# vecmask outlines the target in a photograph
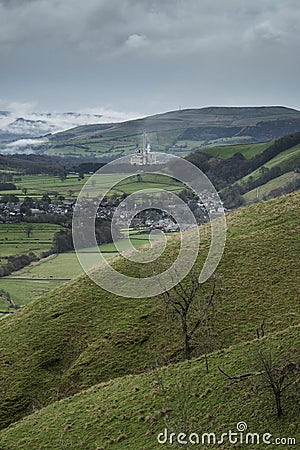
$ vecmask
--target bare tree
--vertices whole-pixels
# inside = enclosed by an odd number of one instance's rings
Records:
[[[284,391],[288,388],[292,386],[296,387],[296,392],[300,381],[300,365],[289,361],[284,364],[275,363],[274,359],[270,351],[266,352],[260,350],[255,353],[255,357],[256,365],[258,370],[252,372],[244,373],[239,375],[235,374],[234,375],[226,373],[225,371],[218,366],[218,369],[225,377],[234,382],[240,382],[251,377],[255,378],[258,376],[262,377],[264,387],[271,389],[274,397],[276,407],[277,417],[281,418],[283,415],[282,399]]]
[[[284,365],[276,365],[273,359],[271,352],[265,353],[259,350],[258,355],[258,359],[261,370],[261,374],[264,380],[266,386],[270,388],[273,393],[276,405],[277,417],[281,418],[283,414],[282,401],[282,394],[290,385],[295,384],[299,382],[299,378],[300,366],[291,362],[287,363]]]
[[[265,319],[263,319],[263,321],[259,328],[256,329],[257,339],[261,338],[265,336]]]
[[[190,359],[192,351],[191,342],[193,337],[200,327],[204,327],[212,316],[216,296],[220,294],[219,288],[217,285],[217,279],[214,275],[212,279],[212,288],[208,294],[202,293],[200,294],[200,290],[204,291],[203,284],[200,284],[198,280],[198,274],[193,270],[186,278],[173,287],[170,291],[166,291],[162,294],[167,308],[171,309],[174,315],[178,317],[180,321],[183,340],[183,359]]]

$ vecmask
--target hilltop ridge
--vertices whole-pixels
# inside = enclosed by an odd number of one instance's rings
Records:
[[[76,156],[82,155],[96,157],[106,161],[133,152],[141,140],[142,133],[147,132],[153,151],[168,152],[183,156],[195,149],[215,145],[220,145],[260,142],[278,138],[300,130],[300,111],[282,106],[262,106],[260,107],[210,107],[185,109],[167,112],[129,121],[116,123],[94,124],[81,126],[48,136],[48,142],[36,147],[36,152],[41,152],[49,155]]]

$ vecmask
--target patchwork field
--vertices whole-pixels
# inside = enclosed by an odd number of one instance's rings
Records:
[[[83,273],[83,270],[78,260],[75,252],[69,252],[67,253],[55,254],[41,260],[33,263],[7,277],[0,278],[0,290],[2,289],[9,293],[14,302],[18,305],[23,305],[48,292]],[[130,235],[130,239],[133,246],[137,249],[149,244],[148,234],[140,233],[133,231]],[[117,251],[114,244],[104,244],[99,247],[105,258],[109,259],[117,255]],[[118,244],[122,252],[128,250],[128,241],[121,239]],[[0,311],[8,311],[7,303],[0,299]],[[153,240],[161,239],[159,235],[152,235]]]
[[[91,175],[85,175],[84,180],[79,180],[77,175],[69,174],[65,180],[61,180],[58,176],[52,176],[40,174],[34,175],[22,175],[15,177],[14,182],[17,186],[17,190],[9,191],[0,191],[0,196],[7,194],[14,194],[22,201],[27,195],[35,200],[39,200],[44,194],[48,194],[53,201],[57,201],[58,197],[62,196],[67,200],[75,201],[80,191]],[[101,182],[98,186],[101,191],[109,188],[115,185],[109,192],[110,196],[114,194],[130,194],[138,189],[151,189],[160,188],[173,191],[178,191],[182,190],[182,185],[169,178],[158,175],[147,174],[141,175],[141,181],[138,181],[136,175],[119,183],[125,174],[115,174],[105,174],[101,175]],[[27,190],[25,195],[24,189]]]
[[[43,252],[50,250],[52,243],[54,234],[62,228],[59,225],[51,224],[32,223],[28,229],[29,223],[21,222],[23,223],[0,223],[0,265],[6,264],[8,257],[16,255],[27,254],[30,252],[34,252],[38,257]]]

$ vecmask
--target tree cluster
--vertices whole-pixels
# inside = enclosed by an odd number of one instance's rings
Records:
[[[64,229],[66,230],[61,230],[55,233],[53,240],[53,251],[56,253],[62,253],[68,251],[74,250],[74,247],[71,229]],[[96,240],[98,245],[113,242],[112,236],[111,229],[111,221],[104,219],[99,219],[97,218],[95,222],[95,230]],[[86,236],[87,230],[82,229],[82,240],[81,238],[82,249],[89,245],[89,238],[90,237]]]
[[[17,271],[25,267],[31,263],[31,262],[36,261],[39,259],[33,252],[31,252],[27,255],[25,254],[21,255],[9,256],[8,258],[8,262],[0,267],[0,277],[9,276],[12,272]]]
[[[0,191],[5,190],[16,190],[17,188],[15,184],[11,182],[0,182]]]
[[[78,158],[72,157],[66,157],[62,158],[58,156],[50,156],[33,154],[27,155],[22,155],[18,154],[12,155],[0,155],[0,166],[5,169],[12,169],[19,173],[28,174],[46,174],[55,176],[59,176],[63,181],[67,175],[68,171],[74,171],[82,174],[96,171],[106,163],[104,162],[99,162],[91,161],[90,158],[79,156]],[[1,176],[0,181],[12,181],[12,174],[9,178],[9,173]]]

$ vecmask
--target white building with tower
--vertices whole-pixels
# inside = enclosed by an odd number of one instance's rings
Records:
[[[134,165],[145,165],[156,164],[156,155],[152,153],[151,152],[151,148],[149,143],[147,143],[147,138],[146,133],[143,133],[143,140],[142,145],[139,145],[135,152],[135,153],[131,158],[131,164]]]

